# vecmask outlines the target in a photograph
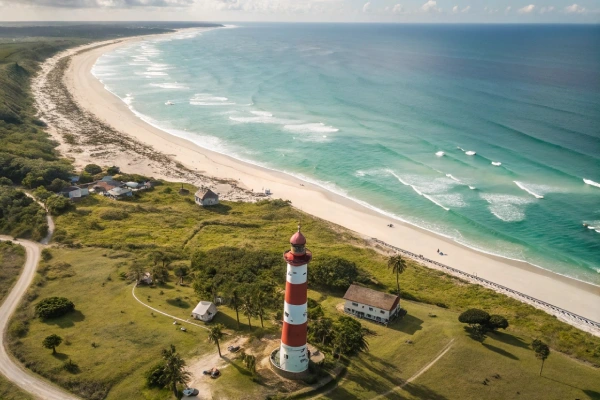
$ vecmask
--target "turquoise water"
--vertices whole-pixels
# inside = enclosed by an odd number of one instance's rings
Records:
[[[589,282],[600,283],[600,185],[600,131],[600,26],[530,26],[315,24],[253,24],[152,40],[122,47],[100,58],[93,73],[145,120],[170,132],[189,139],[206,148],[301,177],[385,213],[446,236],[476,249],[524,261]]]

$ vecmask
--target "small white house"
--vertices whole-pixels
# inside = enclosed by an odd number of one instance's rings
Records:
[[[204,301],[200,301],[197,305],[192,312],[191,316],[196,319],[206,322],[211,321],[214,317],[218,311],[216,307],[212,302]]]
[[[211,190],[207,188],[200,188],[195,194],[195,203],[201,206],[206,206],[215,205],[219,203],[219,196]]]
[[[398,315],[399,309],[399,296],[381,292],[357,285],[351,285],[344,296],[345,301],[344,310],[345,312],[360,318],[364,318],[387,325],[390,321]]]

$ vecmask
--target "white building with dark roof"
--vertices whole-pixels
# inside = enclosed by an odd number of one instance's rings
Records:
[[[207,188],[200,188],[195,194],[195,203],[201,206],[206,206],[215,205],[219,203],[219,196],[211,190]]]
[[[399,309],[399,296],[381,292],[357,285],[351,285],[344,296],[345,301],[344,310],[347,313],[360,318],[363,318],[387,325],[390,321],[398,315]]]

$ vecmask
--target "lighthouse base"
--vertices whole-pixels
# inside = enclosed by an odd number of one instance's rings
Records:
[[[271,352],[270,357],[270,362],[271,368],[275,373],[284,378],[292,380],[303,380],[307,379],[310,375],[308,368],[304,371],[296,372],[284,370],[280,365],[280,348],[276,348]]]

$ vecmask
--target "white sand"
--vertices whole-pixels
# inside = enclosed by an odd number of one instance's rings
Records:
[[[133,114],[121,100],[106,90],[90,71],[99,56],[125,43],[141,39],[133,38],[88,51],[75,56],[66,74],[67,86],[80,105],[117,129],[164,153],[172,155],[181,163],[206,175],[213,177],[239,180],[240,186],[259,191],[263,188],[270,188],[274,197],[291,200],[294,206],[308,213],[340,225],[367,237],[375,237],[391,244],[516,290],[596,321],[600,321],[600,287],[558,275],[525,263],[512,261],[478,252],[431,233],[385,216],[317,186],[284,174],[259,167],[204,149],[188,141],[168,134],[144,122]],[[447,256],[438,255],[436,249],[441,249]],[[386,225],[391,222],[395,225],[392,229]]]

